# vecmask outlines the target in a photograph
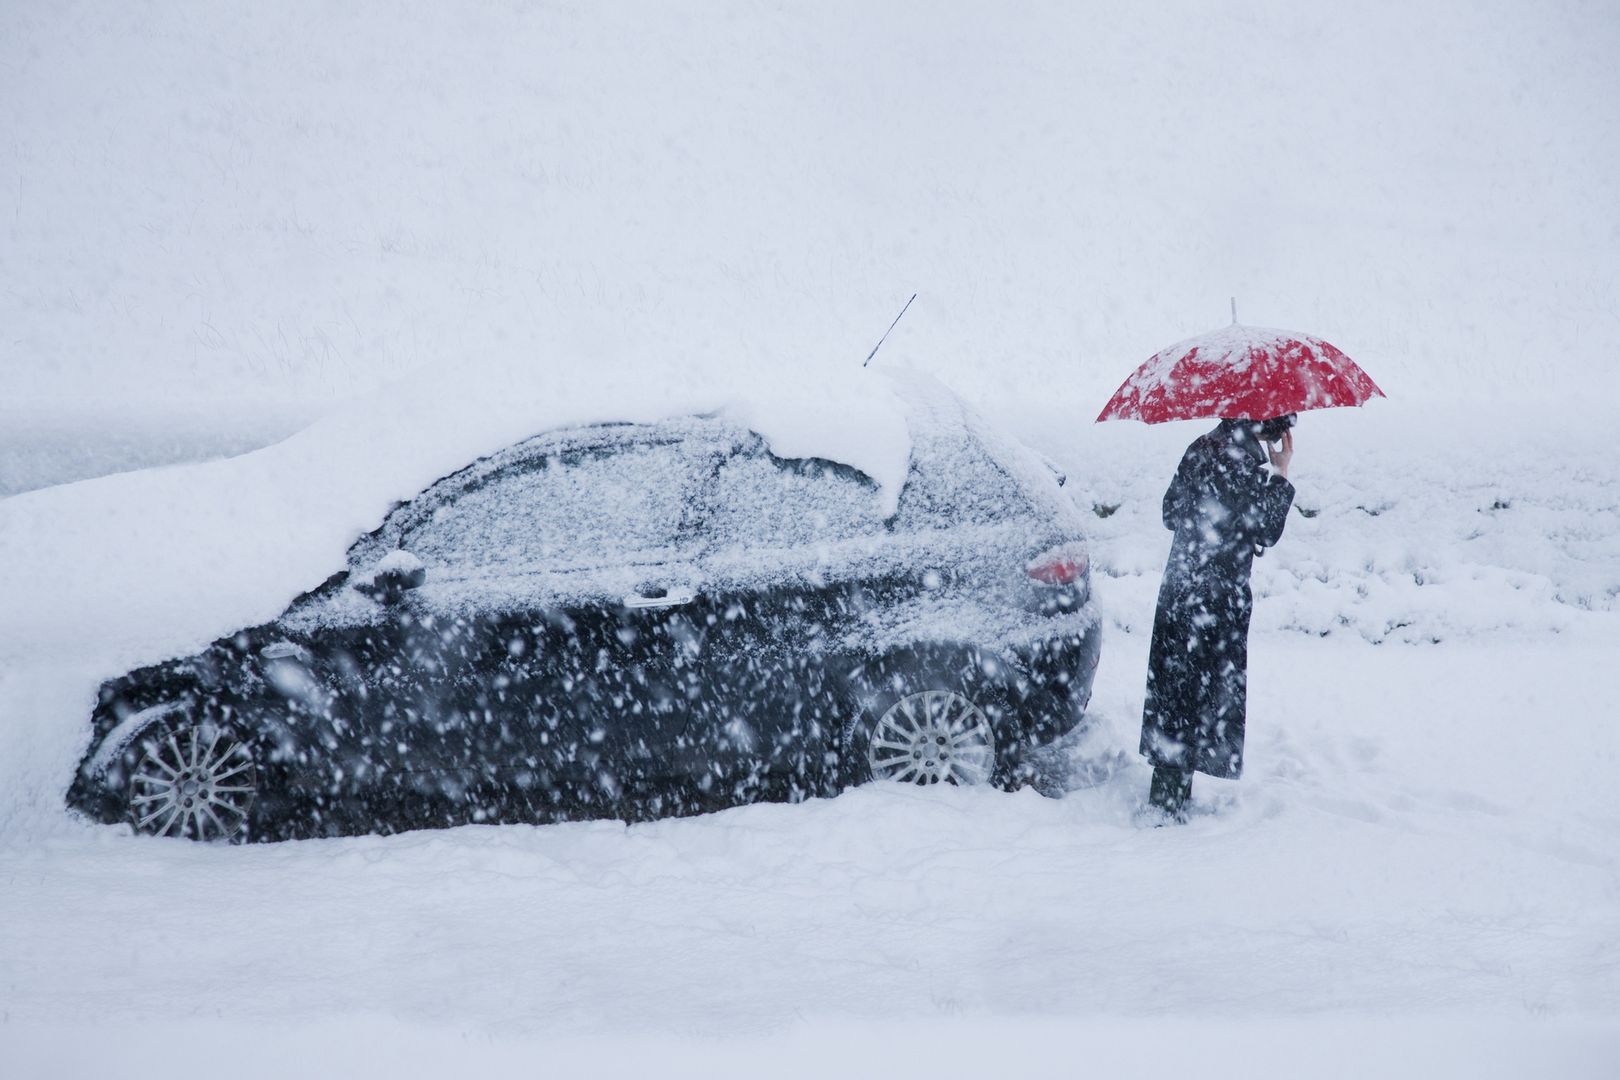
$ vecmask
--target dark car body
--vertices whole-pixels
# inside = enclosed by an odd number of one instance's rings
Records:
[[[223,738],[252,759],[250,804],[224,836],[262,840],[494,822],[691,813],[754,800],[828,794],[873,775],[851,749],[874,716],[911,690],[934,689],[975,705],[993,730],[996,781],[1016,781],[1021,748],[1048,742],[1083,722],[1100,642],[1075,509],[1049,468],[937,387],[910,391],[912,460],[897,502],[859,471],[827,460],[777,458],[760,436],[719,415],[585,427],[537,435],[445,477],[393,511],[349,550],[348,568],[299,598],[277,619],[219,640],[202,653],[134,671],[102,686],[90,743],[67,800],[91,818],[162,832],[130,785],[145,758],[175,746],[161,779]],[[205,732],[191,743],[165,743],[184,730]]]

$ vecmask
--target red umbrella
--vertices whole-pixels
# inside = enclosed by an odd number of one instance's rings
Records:
[[[1236,324],[1165,348],[1145,363],[1120,386],[1097,420],[1138,419],[1150,424],[1185,419],[1232,418],[1261,419],[1314,409],[1359,405],[1383,393],[1357,364],[1333,345],[1311,335]]]

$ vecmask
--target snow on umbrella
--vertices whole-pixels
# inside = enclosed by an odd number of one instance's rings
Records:
[[[1121,385],[1098,417],[1098,422],[1113,419],[1138,419],[1151,424],[1183,419],[1232,418],[1262,419],[1307,410],[1362,404],[1383,393],[1359,366],[1335,346],[1311,335],[1237,324],[1178,343],[1155,354]]]

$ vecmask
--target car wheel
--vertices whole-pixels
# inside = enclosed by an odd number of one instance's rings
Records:
[[[129,779],[128,798],[130,820],[137,832],[205,841],[230,841],[242,838],[258,788],[258,775],[251,748],[231,729],[207,723],[195,725],[162,723],[139,740],[142,753]]]
[[[909,691],[883,698],[856,723],[847,744],[850,779],[855,783],[878,780],[924,785],[950,783],[967,786],[989,784],[995,775],[997,760],[996,736],[992,723],[982,708],[960,690],[936,688]]]

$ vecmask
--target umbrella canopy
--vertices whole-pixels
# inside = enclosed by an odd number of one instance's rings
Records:
[[[1184,419],[1233,418],[1261,419],[1314,409],[1363,404],[1375,396],[1385,396],[1369,376],[1343,352],[1317,337],[1289,331],[1234,325],[1178,343],[1157,353],[1124,382],[1097,419],[1137,419],[1151,424]]]

